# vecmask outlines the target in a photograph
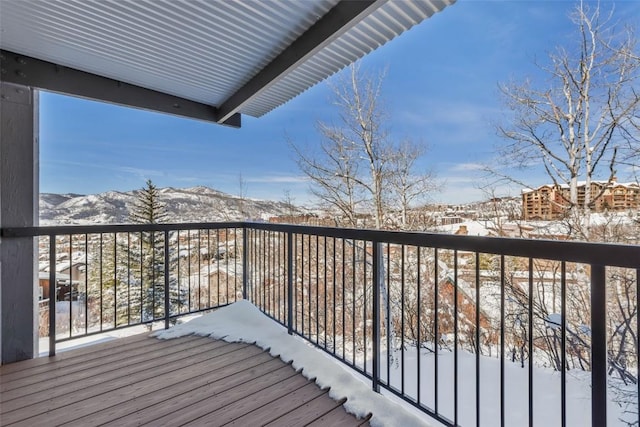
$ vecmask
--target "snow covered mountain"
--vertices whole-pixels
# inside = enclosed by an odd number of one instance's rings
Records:
[[[202,222],[250,220],[265,220],[273,216],[309,213],[306,209],[289,205],[285,202],[250,199],[227,194],[207,187],[200,186],[186,189],[160,188],[161,200],[165,205],[171,222]],[[40,193],[40,225],[77,224],[114,224],[130,222],[129,211],[137,197],[138,190],[127,192],[110,191],[93,195],[61,194]]]

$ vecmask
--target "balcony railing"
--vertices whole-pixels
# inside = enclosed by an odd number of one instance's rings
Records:
[[[376,391],[385,390],[446,425],[535,425],[557,409],[556,426],[576,423],[573,397],[577,387],[585,388],[591,411],[584,411],[584,400],[578,399],[581,414],[594,426],[612,425],[611,404],[629,425],[638,424],[638,360],[640,247],[557,241],[492,238],[251,223],[222,223],[218,224],[188,224],[49,227],[3,230],[3,236],[40,236],[40,261],[48,291],[48,325],[44,325],[53,355],[56,342],[133,325],[162,321],[167,328],[178,317],[223,306],[242,298],[248,299],[268,316],[368,379]],[[547,379],[552,378],[556,393],[548,387]],[[551,404],[543,397],[558,394]]]

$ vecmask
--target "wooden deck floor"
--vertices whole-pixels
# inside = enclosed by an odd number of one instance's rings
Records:
[[[0,426],[54,426],[58,425],[91,426],[103,425],[116,426],[140,425],[169,426],[194,425],[283,426],[349,426],[368,425],[367,420],[359,420],[344,411],[342,404],[329,398],[327,392],[305,378],[288,365],[253,345],[228,343],[207,338],[192,336],[169,340],[159,340],[143,334],[65,352],[50,358],[39,358],[0,367]]]

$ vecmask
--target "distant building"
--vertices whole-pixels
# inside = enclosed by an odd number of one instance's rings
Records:
[[[536,189],[527,189],[522,191],[522,211],[524,220],[551,220],[561,218],[569,207],[569,185],[544,185]],[[594,212],[615,211],[626,211],[640,208],[640,185],[636,183],[618,183],[615,177],[610,181],[592,181],[591,186],[591,195],[598,198],[593,200],[591,206]],[[585,197],[585,188],[586,184],[583,182],[578,184],[578,204],[583,205]]]
[[[464,222],[464,218],[460,216],[443,216],[440,220],[440,225],[448,225],[459,224],[463,222]]]

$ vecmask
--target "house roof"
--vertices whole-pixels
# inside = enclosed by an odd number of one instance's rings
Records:
[[[244,1],[180,0],[43,1],[3,0],[0,21],[3,75],[1,80],[58,92],[238,126],[240,122],[238,114],[260,117],[449,5],[456,0],[363,0],[359,1],[317,0]]]

